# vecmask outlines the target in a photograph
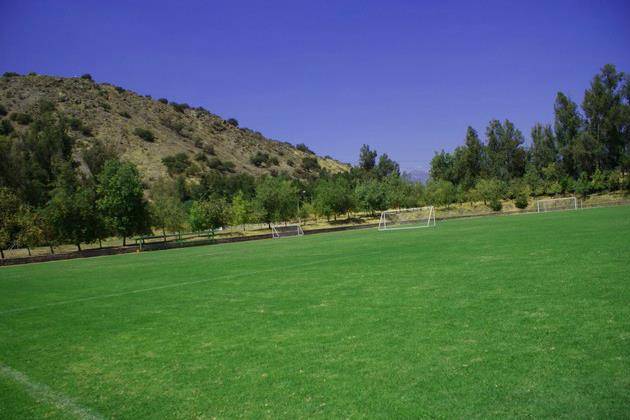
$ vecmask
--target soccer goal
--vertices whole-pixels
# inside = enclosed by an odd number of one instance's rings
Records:
[[[298,236],[303,236],[304,234],[303,230],[299,224],[289,224],[285,225],[272,225],[272,237],[275,238],[291,237]]]
[[[538,200],[537,203],[537,213],[552,211],[569,210],[578,210],[578,202],[576,197],[572,196],[572,197]]]
[[[383,211],[380,218],[378,230],[380,231],[387,230],[410,229],[435,226],[435,210],[433,206],[427,206],[425,207],[400,209]]]

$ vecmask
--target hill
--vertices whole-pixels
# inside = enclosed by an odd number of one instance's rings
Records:
[[[185,175],[192,178],[203,169],[214,169],[224,172],[246,173],[254,175],[285,173],[294,178],[305,178],[316,168],[315,158],[319,167],[332,173],[347,171],[349,166],[331,158],[317,156],[303,145],[297,147],[289,143],[268,139],[260,133],[246,128],[238,127],[238,121],[231,119],[227,120],[200,107],[193,108],[186,104],[172,103],[165,99],[158,100],[106,83],[96,83],[87,75],[80,78],[66,78],[31,74],[24,76],[5,74],[0,80],[0,105],[4,106],[9,116],[16,120],[13,124],[16,130],[25,130],[28,116],[21,126],[19,115],[34,116],[43,101],[49,102],[70,118],[73,137],[77,139],[75,153],[77,160],[81,162],[81,151],[89,148],[99,140],[115,150],[122,158],[137,165],[146,181],[151,182],[168,172],[161,159],[182,153],[192,162]]]

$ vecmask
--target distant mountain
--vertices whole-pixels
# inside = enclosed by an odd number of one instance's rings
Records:
[[[246,173],[254,175],[285,173],[294,178],[304,178],[317,172],[317,164],[333,173],[349,170],[349,166],[331,158],[317,156],[303,146],[297,147],[289,143],[268,139],[260,133],[246,128],[240,128],[236,120],[227,120],[200,107],[194,109],[186,104],[171,103],[165,99],[156,100],[107,83],[96,83],[88,76],[77,78],[54,77],[32,74],[23,76],[7,73],[0,80],[0,103],[9,114],[24,114],[35,115],[43,100],[50,102],[71,119],[72,134],[76,139],[76,159],[81,160],[81,150],[88,148],[98,139],[115,149],[123,159],[135,163],[139,168],[145,180],[150,182],[168,173],[161,159],[183,152],[192,163],[186,175],[193,178],[202,170],[215,169],[224,172]],[[17,130],[26,130],[26,125],[13,124]]]
[[[415,170],[407,171],[403,172],[402,177],[410,181],[415,182],[420,182],[425,183],[429,179],[430,175],[427,171],[420,169],[413,169]]]

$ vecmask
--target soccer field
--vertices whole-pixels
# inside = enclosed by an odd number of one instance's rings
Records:
[[[375,229],[0,268],[0,418],[65,417],[155,418],[160,417],[462,417],[626,417],[630,412],[630,207],[440,221],[436,228],[382,232]]]

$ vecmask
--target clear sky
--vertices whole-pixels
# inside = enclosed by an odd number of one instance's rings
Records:
[[[0,0],[0,70],[70,76],[91,73],[98,82],[109,82],[145,94],[204,107],[224,117],[236,117],[242,125],[262,132],[269,137],[308,145],[321,155],[328,154],[344,161],[356,162],[359,148],[364,142],[398,160],[404,169],[426,168],[434,152],[461,144],[468,124],[483,133],[490,118],[512,119],[527,137],[534,122],[551,122],[555,92],[562,90],[579,102],[591,78],[605,62],[616,64],[619,70],[630,72],[630,1],[349,1],[300,0],[282,1],[54,1]]]

